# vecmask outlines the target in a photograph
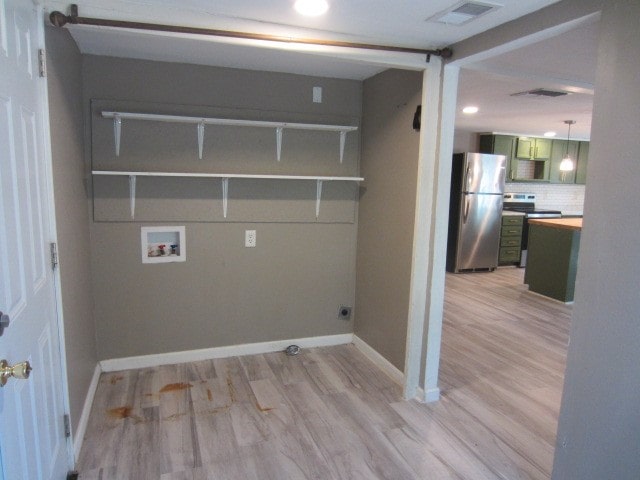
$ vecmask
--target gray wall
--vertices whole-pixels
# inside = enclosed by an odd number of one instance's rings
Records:
[[[640,74],[640,31],[637,27],[640,5],[636,0],[606,2],[602,13],[590,151],[589,175],[585,203],[584,228],[581,241],[574,310],[554,466],[554,479],[573,480],[605,479],[636,480],[640,475],[640,297],[638,293],[640,258],[638,251],[640,180],[638,121],[640,117],[640,93],[638,89]]]
[[[82,57],[66,29],[46,28],[49,103],[53,172],[63,316],[64,322],[68,382],[72,428],[76,429],[97,361],[95,324],[93,316],[93,298],[91,286],[89,223],[89,214],[87,194],[85,190],[85,168],[83,152],[82,70]]]
[[[229,180],[229,217],[222,217],[220,180],[138,179],[135,222],[129,218],[127,178],[93,178],[92,263],[99,359],[104,359],[293,338],[349,333],[353,323],[337,319],[338,306],[355,304],[355,256],[357,220],[357,184],[324,183],[320,217],[315,219],[316,182]],[[339,163],[338,134],[284,130],[282,162],[275,161],[275,131],[234,127],[206,127],[204,160],[197,160],[196,126],[123,122],[121,157],[114,155],[112,122],[98,116],[103,109],[236,118],[358,125],[361,115],[361,82],[187,65],[89,56],[84,58],[84,86],[85,112],[92,112],[86,135],[92,146],[90,159],[95,169],[183,171],[313,175],[357,175],[359,166],[359,132],[348,134],[344,163]],[[140,225],[186,225],[187,262],[143,265],[140,258]],[[257,248],[244,248],[244,229],[257,230]],[[312,86],[323,86],[323,104],[312,103]]]
[[[421,103],[422,73],[397,70],[388,70],[364,81],[363,97],[362,158],[361,172],[365,179],[360,200],[358,234],[356,308],[355,333],[400,370],[404,370],[409,301],[418,161],[419,133],[411,129],[415,107]]]
[[[478,152],[478,134],[475,132],[473,132],[455,129],[454,140],[453,153]]]

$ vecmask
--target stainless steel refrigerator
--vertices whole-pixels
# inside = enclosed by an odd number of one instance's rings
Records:
[[[492,271],[497,267],[499,249],[503,198],[506,168],[506,156],[474,153],[465,153],[453,155],[447,258],[447,271],[456,273],[478,271]]]

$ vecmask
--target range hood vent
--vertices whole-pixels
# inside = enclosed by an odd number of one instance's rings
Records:
[[[463,25],[488,13],[502,6],[500,5],[482,2],[470,1],[462,1],[452,7],[429,18],[427,21],[442,23],[449,25]]]
[[[511,94],[510,96],[540,97],[557,97],[564,96],[569,94],[569,92],[558,90],[553,90],[541,88]]]

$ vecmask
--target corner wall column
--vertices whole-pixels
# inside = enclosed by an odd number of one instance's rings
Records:
[[[446,172],[442,172],[440,155],[443,138],[440,128],[441,116],[440,112],[443,93],[442,78],[443,67],[440,59],[433,57],[424,73],[422,95],[422,110],[417,193],[415,214],[409,313],[406,352],[404,397],[430,401],[439,400],[439,390],[437,386],[443,303],[444,299],[444,259],[446,251],[446,237],[443,246],[442,239],[438,237],[436,209],[442,196],[448,195],[449,180],[437,182]],[[450,142],[447,150],[451,151],[453,140],[453,124],[451,124],[448,140],[444,137],[444,143]]]

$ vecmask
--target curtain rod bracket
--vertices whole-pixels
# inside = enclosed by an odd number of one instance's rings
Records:
[[[70,7],[70,15],[65,15],[61,12],[57,11],[52,12],[49,17],[51,23],[57,27],[63,27],[68,24],[75,24],[108,27],[116,28],[191,34],[267,41],[351,48],[385,51],[392,51],[404,53],[427,54],[427,64],[432,54],[446,59],[452,57],[452,50],[448,48],[434,50],[405,47],[368,44],[316,39],[295,39],[295,38],[245,32],[212,29],[193,27],[124,21],[83,17],[78,16],[78,5],[73,3]]]

